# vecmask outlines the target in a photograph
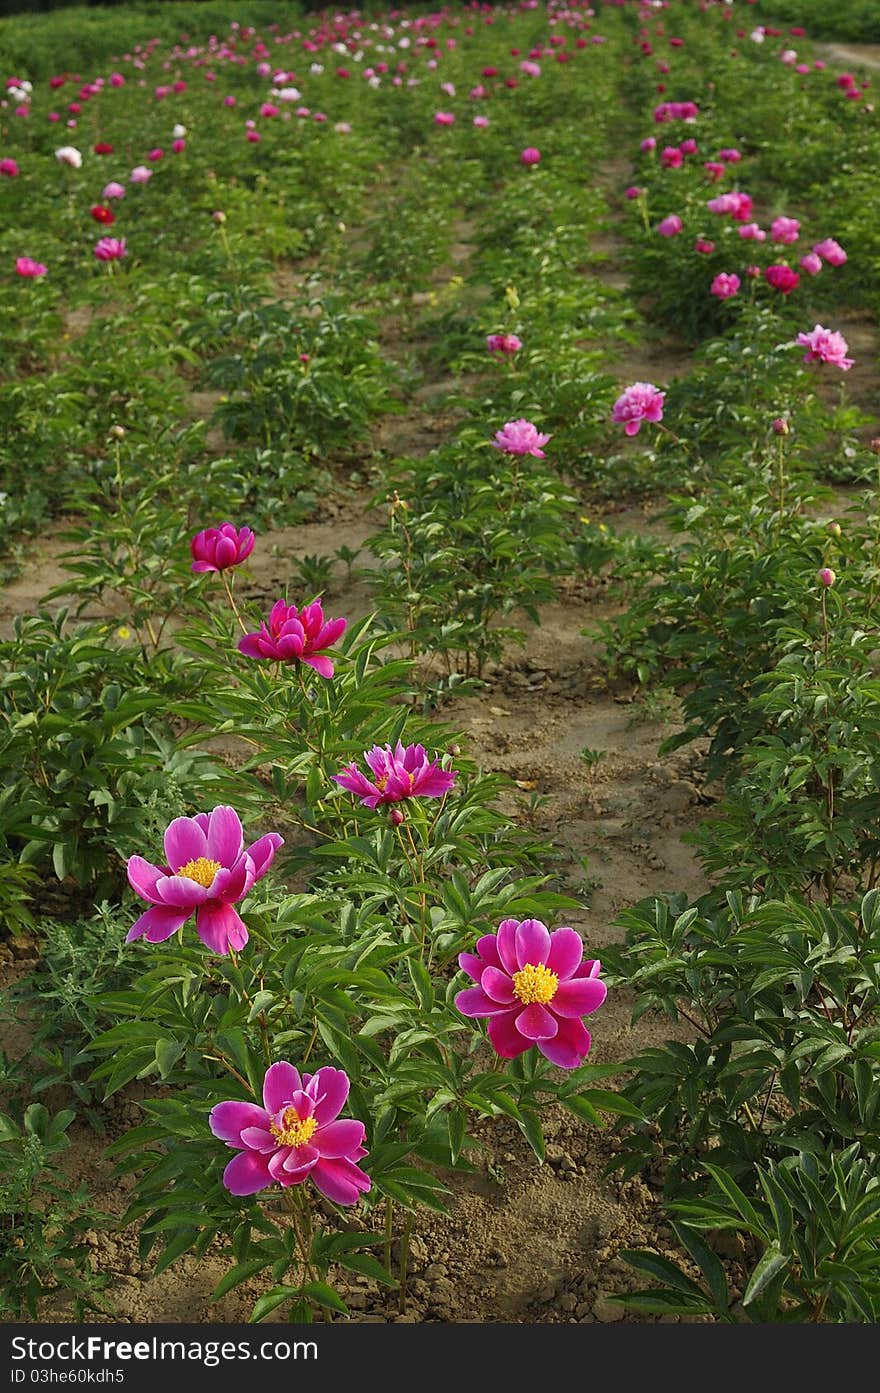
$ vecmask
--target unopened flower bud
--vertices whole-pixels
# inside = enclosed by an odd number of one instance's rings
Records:
[[[870,440],[869,447],[875,454],[880,454],[880,437],[875,437]]]
[[[400,809],[395,807],[390,809],[388,816],[390,825],[396,827],[401,825],[405,819],[404,814]]]
[[[829,589],[835,583],[836,577],[834,570],[829,567],[823,567],[818,571],[817,578],[822,585]]]
[[[110,427],[109,432],[110,436],[115,439],[120,440],[124,438],[126,433],[124,427],[118,424],[115,424]]]
[[[782,417],[776,417],[772,423],[772,428],[775,434],[781,436],[787,436],[790,432],[790,426],[788,421]]]
[[[842,532],[840,524],[835,521],[829,521],[826,528],[827,532],[832,536],[836,538],[841,536]]]
[[[212,214],[213,221],[217,224],[224,224],[226,221],[226,214],[221,210],[215,210]]]
[[[461,751],[460,745],[455,741],[448,746],[448,753],[454,757],[459,755]]]

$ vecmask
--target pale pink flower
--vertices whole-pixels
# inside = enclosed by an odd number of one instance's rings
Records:
[[[771,237],[773,242],[789,244],[798,240],[800,228],[800,223],[795,219],[779,215],[771,224]]]
[[[754,240],[760,242],[766,241],[767,233],[755,222],[743,224],[737,229],[739,237],[748,240]]]
[[[831,238],[827,238],[813,246],[812,250],[828,264],[836,267],[844,264],[847,260],[847,254],[839,243]]]
[[[83,158],[81,152],[76,148],[71,146],[59,147],[55,152],[55,157],[60,163],[77,170],[81,168]]]
[[[121,199],[125,197],[126,191],[123,185],[115,181],[110,181],[104,188],[101,195],[102,199]]]
[[[836,366],[845,371],[853,366],[854,360],[847,357],[848,345],[844,337],[839,332],[828,330],[818,324],[810,332],[798,334],[796,343],[807,348],[803,361],[807,363],[814,362],[826,363]]]
[[[809,252],[802,257],[799,264],[802,269],[811,275],[817,275],[822,269],[823,264],[821,258],[814,252]]]
[[[491,443],[493,447],[505,453],[520,456],[530,455],[539,458],[546,457],[542,448],[550,440],[551,436],[538,431],[534,424],[524,419],[520,419],[506,423],[502,429],[496,432],[495,438]]]
[[[619,424],[625,424],[625,435],[632,436],[638,434],[643,421],[657,423],[662,420],[665,392],[658,390],[652,383],[636,382],[628,387],[614,403],[612,419]]]
[[[129,177],[131,182],[137,184],[146,184],[152,177],[153,171],[144,166],[136,166],[131,172]]]

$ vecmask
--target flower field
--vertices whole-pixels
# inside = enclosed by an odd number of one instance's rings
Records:
[[[0,20],[0,752],[0,1311],[8,1322],[864,1322],[880,1320],[880,483],[878,50],[857,4],[836,28],[811,0],[604,0],[318,13],[266,0],[66,11]]]

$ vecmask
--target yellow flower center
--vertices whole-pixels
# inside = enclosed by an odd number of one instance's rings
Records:
[[[514,993],[525,1006],[534,1003],[548,1004],[556,994],[559,983],[558,976],[545,966],[528,964],[512,975]]]
[[[318,1126],[318,1119],[313,1116],[301,1120],[294,1107],[287,1107],[283,1113],[280,1126],[274,1121],[270,1122],[269,1127],[272,1134],[281,1146],[299,1147],[307,1143],[311,1138]]]
[[[189,861],[178,869],[177,874],[190,879],[206,888],[210,887],[217,873],[221,868],[221,862],[204,857],[200,857]]]

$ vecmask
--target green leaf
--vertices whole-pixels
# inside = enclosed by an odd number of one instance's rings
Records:
[[[742,1299],[743,1306],[749,1305],[760,1296],[776,1275],[786,1267],[790,1260],[789,1256],[781,1251],[778,1245],[774,1243],[767,1248],[752,1273]]]
[[[252,1259],[231,1268],[221,1279],[216,1286],[212,1295],[212,1300],[218,1300],[230,1290],[262,1270],[270,1264],[271,1257]]]
[[[343,1314],[349,1314],[349,1310],[345,1303],[335,1290],[326,1283],[316,1281],[306,1284],[302,1289],[302,1295],[317,1304],[337,1311]]]
[[[301,1293],[299,1287],[287,1286],[280,1286],[272,1289],[257,1300],[249,1318],[249,1323],[259,1323],[285,1302],[299,1297]]]
[[[635,1269],[646,1273],[665,1285],[691,1297],[705,1301],[705,1297],[699,1286],[682,1272],[677,1265],[660,1255],[642,1250],[620,1250],[619,1256]]]

